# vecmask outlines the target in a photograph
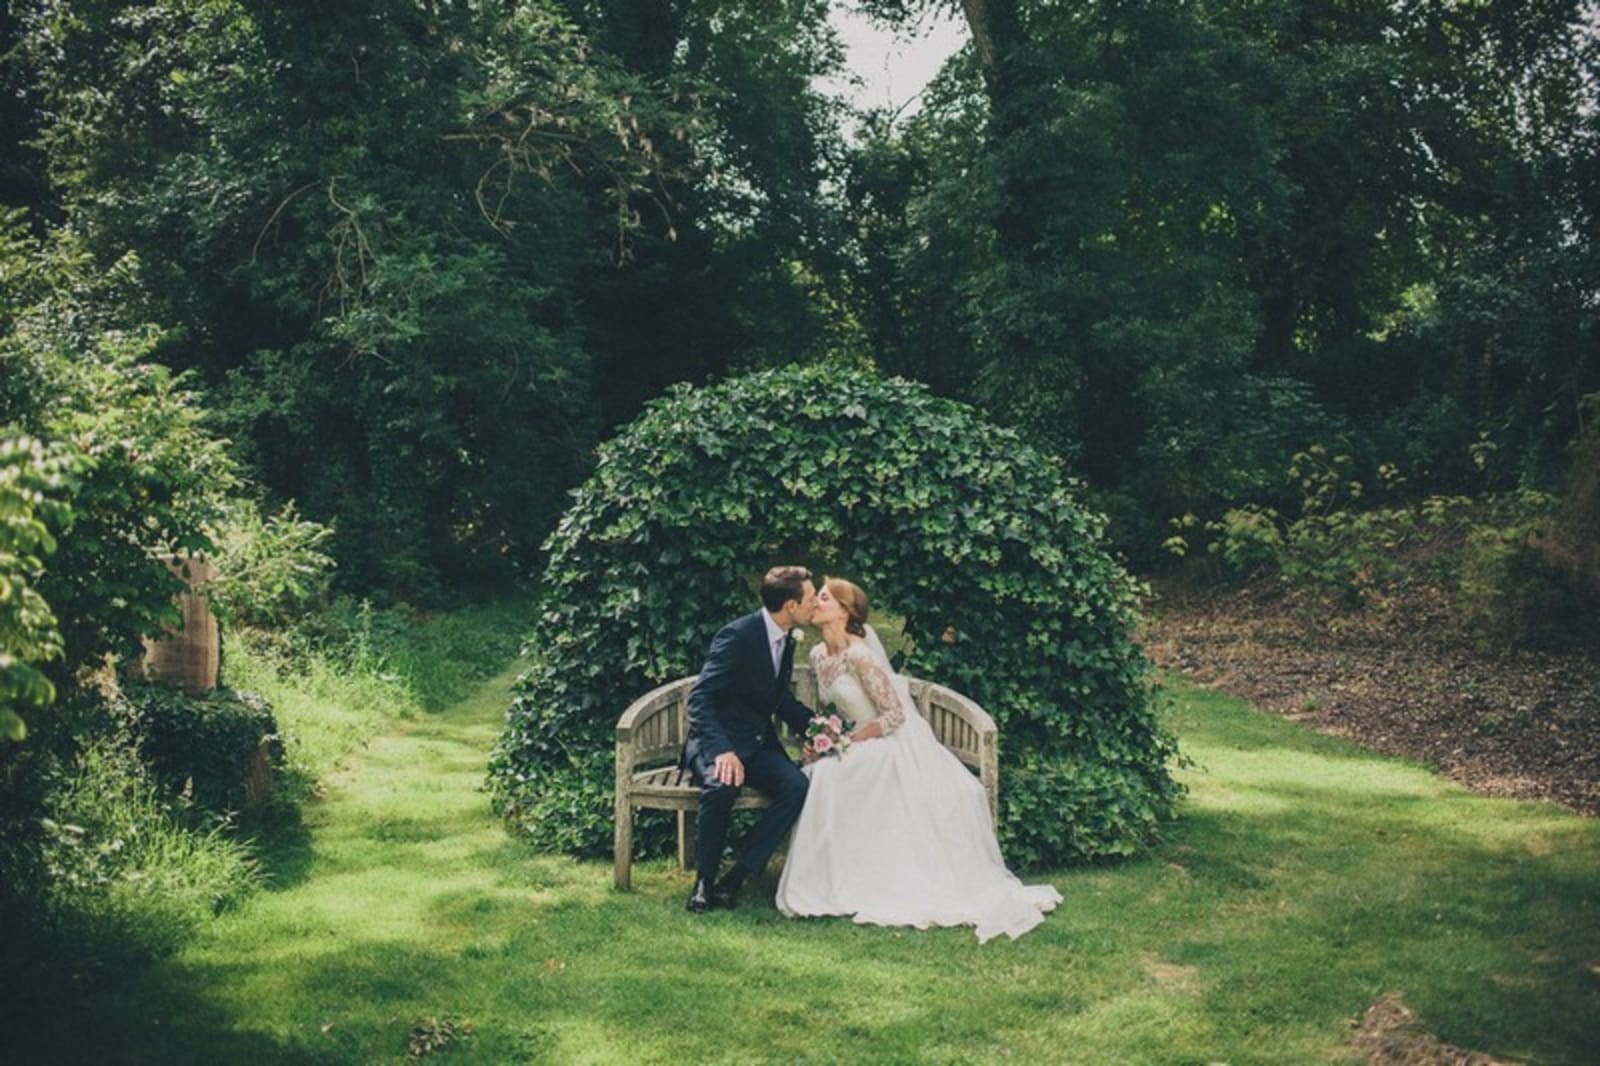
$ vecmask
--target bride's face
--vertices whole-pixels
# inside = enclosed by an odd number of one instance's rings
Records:
[[[829,623],[841,621],[847,617],[847,613],[842,605],[835,600],[825,585],[817,591],[814,611],[811,618],[812,624],[820,627]]]

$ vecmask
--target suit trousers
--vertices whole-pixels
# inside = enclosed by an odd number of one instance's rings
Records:
[[[809,780],[785,753],[770,747],[763,747],[743,761],[745,769],[745,787],[754,787],[772,801],[746,840],[744,850],[735,861],[733,871],[745,877],[761,872],[798,818],[804,803]],[[742,790],[739,786],[723,785],[717,781],[710,760],[696,760],[701,764],[693,767],[702,789],[698,813],[696,860],[699,878],[714,884],[720,866],[733,805]]]

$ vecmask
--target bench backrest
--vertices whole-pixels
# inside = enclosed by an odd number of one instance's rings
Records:
[[[972,700],[942,685],[910,676],[906,677],[915,706],[942,744],[979,775],[989,793],[991,810],[996,809],[998,793],[998,731],[991,717]],[[696,678],[692,676],[667,683],[635,700],[619,720],[616,731],[619,756],[626,752],[628,764],[636,770],[664,762],[675,762],[680,756],[687,728],[687,700]],[[798,700],[810,707],[816,707],[816,682],[810,664],[795,664],[793,686]]]

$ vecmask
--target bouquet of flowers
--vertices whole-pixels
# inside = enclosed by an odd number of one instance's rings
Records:
[[[852,743],[850,736],[855,724],[844,718],[834,710],[812,716],[806,731],[806,748],[818,757],[843,754]]]

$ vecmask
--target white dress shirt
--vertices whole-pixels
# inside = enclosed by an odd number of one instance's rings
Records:
[[[778,625],[769,611],[762,609],[762,615],[767,631],[769,646],[772,651],[773,672],[775,679],[781,668],[781,664],[785,643],[788,638],[788,632]]]

